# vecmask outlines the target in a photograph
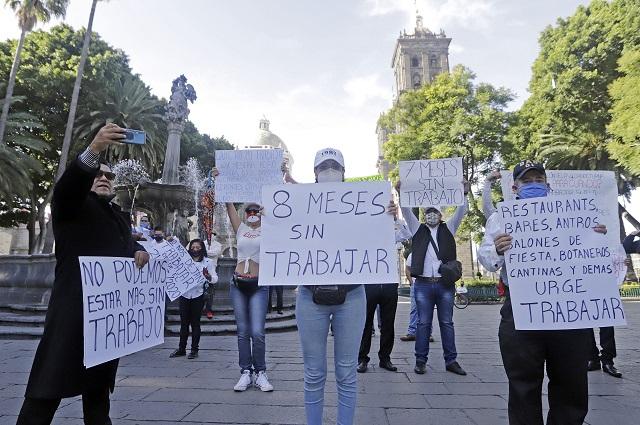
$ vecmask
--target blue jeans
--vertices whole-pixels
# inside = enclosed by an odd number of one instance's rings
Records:
[[[434,306],[437,306],[437,311],[444,356],[445,364],[448,365],[456,361],[457,355],[455,343],[455,334],[453,320],[453,305],[455,288],[450,285],[446,285],[440,282],[431,283],[418,278],[414,284],[415,297],[418,314],[418,323],[416,337],[415,350],[416,362],[427,362],[429,350],[429,339],[432,329],[433,314]]]
[[[324,389],[327,373],[327,341],[330,323],[334,333],[334,356],[335,372],[338,396],[337,425],[353,425],[356,403],[358,354],[366,317],[366,295],[362,286],[349,291],[344,304],[333,306],[318,305],[313,302],[311,289],[300,286],[297,292],[296,315],[304,362],[304,394],[307,425],[322,425],[324,398]]]
[[[410,285],[410,301],[411,305],[409,321],[407,332],[408,335],[416,335],[417,326],[418,322],[418,315],[415,298],[415,284]]]
[[[255,372],[266,371],[265,348],[265,326],[269,287],[261,287],[255,292],[249,296],[235,287],[232,282],[230,286],[230,295],[233,305],[237,329],[237,336],[239,356],[239,365],[242,371],[247,370]]]

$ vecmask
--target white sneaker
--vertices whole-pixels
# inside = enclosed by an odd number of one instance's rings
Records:
[[[239,392],[245,391],[248,387],[252,385],[252,382],[251,371],[247,370],[244,370],[241,375],[240,379],[234,387],[234,391]]]
[[[268,392],[273,391],[274,387],[269,382],[266,374],[264,371],[260,371],[257,376],[256,380],[255,381],[255,386],[264,392]]]

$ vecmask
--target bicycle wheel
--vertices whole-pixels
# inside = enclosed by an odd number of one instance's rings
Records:
[[[462,294],[456,294],[454,301],[454,306],[459,309],[463,309],[467,307],[469,304],[469,299],[466,295]]]

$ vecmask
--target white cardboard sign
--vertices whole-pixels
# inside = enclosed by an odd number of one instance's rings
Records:
[[[626,272],[624,256],[619,254],[620,245],[616,233],[604,235],[594,232],[593,227],[601,222],[604,199],[591,196],[565,196],[561,197],[506,201],[498,204],[497,213],[503,230],[513,237],[512,247],[505,254],[505,266],[507,271],[515,325],[517,330],[549,330],[589,328],[624,325],[626,320],[618,288],[619,277]]]
[[[400,204],[404,207],[426,207],[459,206],[464,205],[465,197],[464,193],[462,157],[452,158],[409,161],[399,161],[399,170],[401,183],[400,194]]]
[[[263,188],[263,207],[259,285],[322,285],[394,283],[399,281],[393,217],[385,211],[391,198],[389,182],[345,182],[269,186]]]
[[[79,257],[83,294],[84,364],[87,368],[164,343],[165,282],[167,277],[167,262],[152,257],[147,265],[139,269],[132,258],[110,257],[88,257]]]
[[[618,213],[618,193],[614,171],[568,170],[546,170],[547,181],[551,189],[548,197],[573,196],[593,196],[604,200],[600,204],[603,208],[600,212],[601,222],[607,226],[609,232],[619,235],[620,229],[620,223]],[[513,171],[501,171],[501,186],[504,200],[516,200],[512,189],[513,183]]]
[[[282,149],[245,149],[243,150],[216,150],[215,155],[216,167],[220,173],[215,180],[216,202],[260,202],[262,186],[269,185],[281,184],[283,180],[282,173],[283,153]]]
[[[186,292],[195,287],[204,285],[206,281],[203,275],[201,266],[197,265],[193,260],[186,249],[182,246],[176,237],[171,240],[158,243],[154,241],[143,241],[137,242],[142,245],[152,258],[161,260],[165,262],[167,271],[166,284],[166,292],[171,301],[173,301]]]

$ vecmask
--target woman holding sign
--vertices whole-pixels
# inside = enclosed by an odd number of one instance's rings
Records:
[[[256,203],[249,203],[244,205],[244,222],[240,217],[233,203],[226,203],[227,212],[237,238],[237,264],[233,278],[233,283],[230,287],[230,294],[233,304],[236,323],[241,377],[234,387],[234,391],[244,391],[252,384],[264,392],[274,391],[268,379],[266,373],[266,358],[265,327],[269,287],[258,287],[262,207]],[[214,177],[219,176],[219,171],[215,167],[212,172]]]
[[[171,358],[185,356],[187,340],[189,335],[189,327],[191,327],[192,333],[192,339],[191,350],[187,359],[194,359],[198,357],[200,334],[201,336],[201,326],[200,328],[201,315],[205,300],[204,300],[208,285],[217,283],[218,279],[212,260],[207,257],[207,252],[204,242],[200,239],[193,239],[189,244],[187,249],[193,261],[202,267],[202,272],[208,283],[200,287],[193,288],[183,294],[179,298],[179,303],[181,324],[180,335],[179,348],[170,355]]]

